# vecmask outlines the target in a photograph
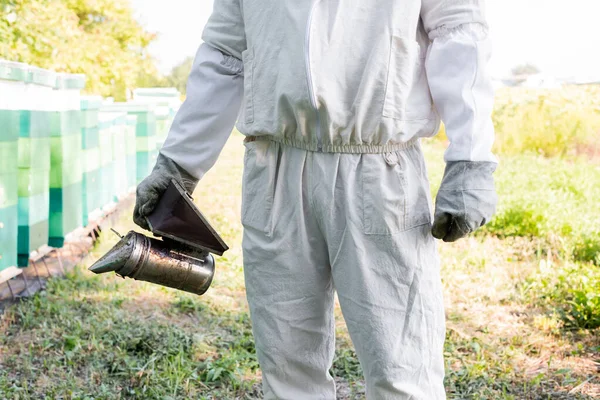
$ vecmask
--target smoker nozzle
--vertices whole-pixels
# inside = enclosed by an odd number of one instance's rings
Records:
[[[113,271],[118,273],[118,271],[122,269],[130,258],[133,252],[135,242],[132,237],[131,233],[124,237],[123,237],[119,243],[110,251],[92,265],[89,270],[97,274],[99,274]]]

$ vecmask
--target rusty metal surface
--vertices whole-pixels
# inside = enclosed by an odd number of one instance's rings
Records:
[[[91,272],[102,273],[113,271],[120,276],[153,283],[200,295],[204,294],[210,286],[215,272],[214,259],[210,253],[170,240],[160,240],[147,237],[142,234],[131,231],[116,244],[109,252],[90,267]]]
[[[151,238],[147,238],[150,244],[147,248],[139,268],[133,271],[130,276],[135,279],[146,281],[201,295],[207,291],[214,275],[214,260],[212,255],[178,243],[162,241]]]

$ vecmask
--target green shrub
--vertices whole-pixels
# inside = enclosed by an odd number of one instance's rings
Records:
[[[561,318],[565,326],[572,329],[595,329],[600,327],[600,269],[590,264],[566,264],[559,266],[555,266],[542,261],[540,270],[533,274],[524,284],[523,291],[527,299],[535,305],[548,309],[552,313],[557,313]]]
[[[544,216],[521,206],[517,206],[514,208],[510,208],[499,213],[490,222],[482,231],[501,237],[539,237],[545,220]]]
[[[573,258],[578,261],[585,262],[590,262],[600,267],[600,234],[596,233],[595,235],[583,236],[578,239],[575,244],[573,252]]]
[[[493,115],[493,120],[496,132],[495,150],[502,154],[519,154],[530,152],[548,157],[561,157],[581,153],[586,153],[586,149],[597,146],[597,138],[600,131],[599,92],[595,87],[567,86],[560,89],[506,89],[499,91]]]

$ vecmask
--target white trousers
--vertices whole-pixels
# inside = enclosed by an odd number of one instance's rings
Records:
[[[436,244],[431,234],[431,200],[423,157],[419,143],[415,142],[396,152],[383,154],[316,153],[285,146],[271,141],[251,141],[246,143],[243,185],[242,220],[244,227],[243,249],[246,286],[258,358],[262,370],[264,399],[316,400],[320,399],[335,400],[335,385],[330,373],[335,348],[334,309],[334,289],[338,294],[341,308],[365,376],[367,397],[374,400],[399,399],[432,400],[445,399],[443,349],[445,330],[442,293]]]

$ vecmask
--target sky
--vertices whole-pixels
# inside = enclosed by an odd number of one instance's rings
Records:
[[[510,73],[510,69],[518,64],[531,63],[537,66],[546,74],[560,78],[573,78],[581,80],[600,80],[600,34],[597,27],[600,10],[600,0],[487,0],[487,16],[491,31],[494,51],[490,66],[493,75],[498,78],[506,76]],[[213,0],[131,0],[138,19],[147,29],[158,34],[158,40],[152,44],[150,51],[158,60],[161,71],[166,72],[189,56],[193,56],[201,42],[201,34],[212,9]],[[310,1],[308,0],[286,0],[290,1]]]

